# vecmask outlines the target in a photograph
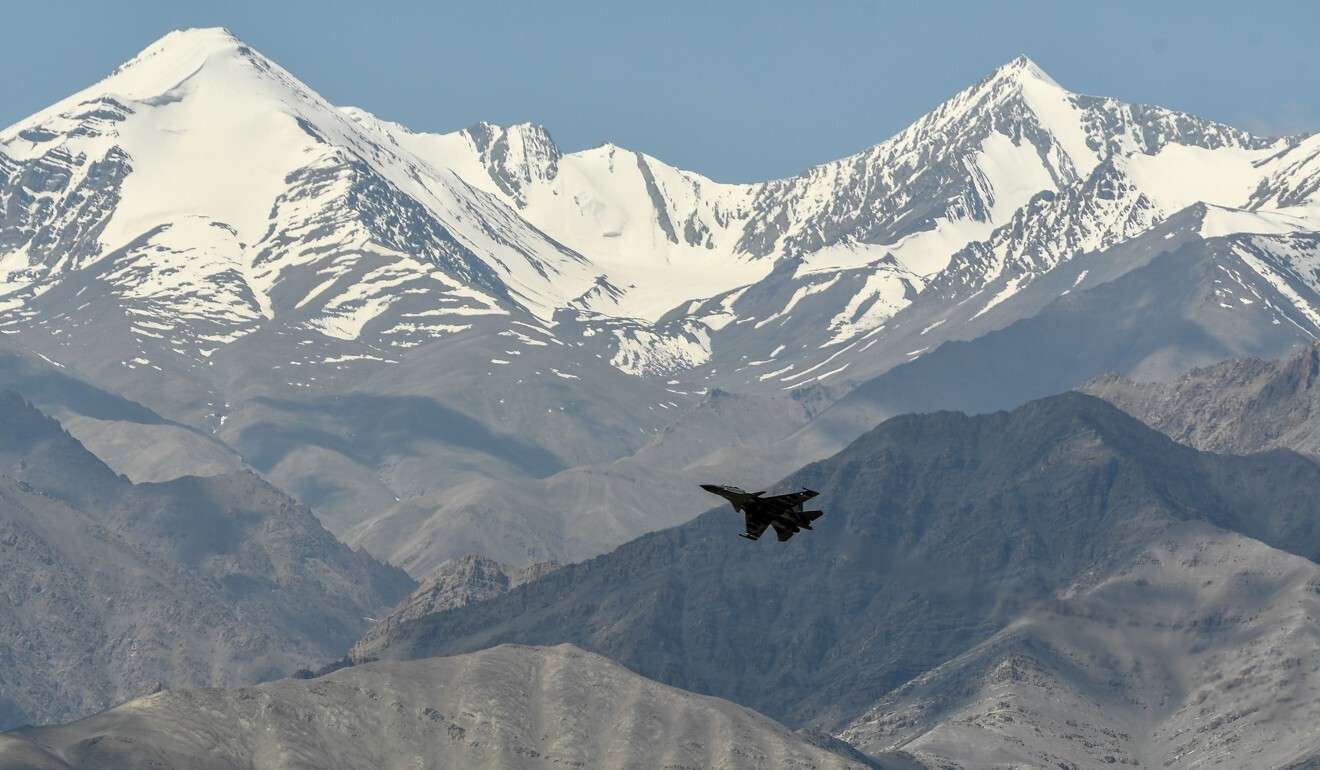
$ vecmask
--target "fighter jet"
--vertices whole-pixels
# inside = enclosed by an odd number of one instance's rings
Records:
[[[773,526],[780,542],[786,541],[802,529],[811,530],[811,522],[823,515],[823,510],[802,511],[803,502],[820,494],[815,491],[805,488],[798,492],[762,498],[763,492],[748,492],[737,487],[708,484],[701,484],[703,490],[722,496],[730,502],[736,511],[745,513],[747,531],[740,536],[753,540],[758,539],[768,526]]]

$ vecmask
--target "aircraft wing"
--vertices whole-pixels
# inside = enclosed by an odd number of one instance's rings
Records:
[[[788,507],[792,507],[800,504],[820,494],[814,490],[804,489],[801,491],[778,495],[763,499],[770,502]]]
[[[755,516],[750,512],[745,513],[747,532],[743,536],[753,540],[758,539],[765,530],[769,524],[769,520],[763,517]]]

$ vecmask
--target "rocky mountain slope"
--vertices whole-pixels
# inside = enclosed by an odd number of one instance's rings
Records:
[[[60,419],[78,442],[15,397],[0,399],[0,725],[68,719],[165,686],[244,684],[336,657],[379,616],[352,655],[401,659],[475,651],[502,642],[579,645],[668,684],[733,699],[792,724],[828,728],[890,764],[1279,765],[1313,764],[1317,471],[1315,449],[1310,393],[1320,362],[1320,137],[1264,138],[1178,112],[1068,92],[1025,57],[1006,64],[878,145],[787,179],[727,186],[613,144],[566,153],[542,127],[477,125],[449,134],[423,134],[327,100],[226,31],[172,32],[101,81],[0,133],[0,381]],[[502,713],[592,718],[575,739],[606,764],[616,747],[584,738],[619,713],[587,712],[574,692],[553,703],[505,675],[546,665],[645,689],[588,654],[502,651],[450,662],[394,663],[247,691],[166,693],[68,728],[5,737],[7,756],[34,763],[201,762],[195,731],[145,735],[195,705],[235,714],[236,730],[205,737],[239,763],[271,760],[248,724],[257,716],[291,726],[333,697],[360,731],[330,761],[440,761],[431,735],[370,696],[382,687],[476,738],[446,750],[466,762],[522,764],[571,759],[550,734],[500,732],[479,708],[424,705],[409,678],[458,676]],[[737,540],[740,518],[725,507],[689,521],[712,502],[696,484],[721,480],[760,487],[783,475],[824,492],[818,530],[782,544]],[[654,760],[707,765],[756,758],[735,739],[678,739],[714,717],[684,715]],[[433,579],[389,616],[411,581],[339,543],[275,483],[350,542]],[[1111,407],[1076,393],[1019,406],[1109,372],[1085,386],[1189,446],[1178,445]],[[588,559],[516,585],[519,564]],[[79,731],[132,722],[131,743]],[[343,742],[338,724],[312,718],[331,749]],[[776,738],[775,761],[816,756]],[[306,719],[279,739],[301,747]]]
[[[1320,422],[1317,418],[1317,381],[1320,377],[1320,348],[1312,346],[1282,360],[1234,359],[1191,371],[1174,382],[1138,382],[1110,373],[1084,383],[1077,390],[1105,399],[1180,442],[1206,451],[1241,454],[1283,447],[1315,457],[1320,455]]]
[[[510,567],[476,555],[471,555],[447,564],[431,572],[419,584],[417,588],[385,617],[378,620],[368,635],[402,622],[426,615],[472,604],[500,595],[525,583],[548,574],[561,566],[553,562],[540,562],[522,567]]]
[[[356,658],[411,659],[478,649],[500,642],[577,644],[666,683],[735,700],[791,724],[841,730],[904,686],[1112,578],[1197,522],[1198,532],[1218,532],[1312,560],[1320,556],[1320,541],[1309,501],[1320,491],[1320,465],[1288,451],[1238,457],[1202,453],[1177,444],[1101,400],[1074,393],[1034,402],[1013,412],[971,417],[950,412],[893,418],[832,459],[808,466],[782,485],[817,488],[825,514],[813,531],[783,543],[740,540],[741,518],[727,509],[715,510],[683,526],[645,536],[601,557],[568,566],[488,601],[405,622],[355,647]],[[1157,667],[1182,665],[1172,656],[1146,659],[1151,679],[1176,675]],[[1186,622],[1205,617],[1201,604],[1188,600]],[[1305,667],[1316,663],[1315,652],[1297,649]],[[1280,596],[1279,612],[1289,610],[1295,592]],[[1059,656],[1089,653],[1060,648]],[[1238,636],[1216,641],[1231,648]]]
[[[1112,565],[1026,613],[991,638],[892,692],[843,731],[841,736],[868,752],[881,753],[901,748],[930,767],[1004,765],[1101,767],[1296,767],[1320,757],[1320,743],[1311,727],[1320,711],[1320,657],[1316,653],[1316,613],[1320,606],[1320,567],[1308,560],[1197,521],[1177,525],[1127,560]]]
[[[0,735],[0,769],[63,770],[156,765],[185,770],[225,770],[248,767],[350,769],[396,767],[460,768],[653,767],[873,768],[881,765],[821,749],[775,722],[729,702],[685,692],[649,681],[599,656],[564,645],[552,648],[503,646],[467,656],[365,665],[313,680],[286,680],[238,690],[183,690],[158,693],[67,726],[23,730]]]
[[[0,688],[0,725],[65,721],[165,687],[250,684],[335,657],[414,586],[404,574],[338,542],[307,509],[250,473],[182,478],[158,484],[135,484],[110,470],[57,425],[11,392],[0,396],[0,624],[0,655],[4,667]]]
[[[57,420],[61,426],[111,468],[135,482],[163,482],[186,475],[217,475],[250,469],[236,453],[207,431],[165,419],[141,404],[98,387],[67,368],[53,364],[40,355],[9,339],[0,339],[0,389],[20,394],[45,414]]]
[[[587,558],[647,532],[682,523],[710,505],[710,497],[697,484],[725,478],[759,479],[766,483],[801,466],[795,446],[780,449],[775,443],[808,423],[826,399],[814,389],[773,397],[713,391],[672,423],[650,435],[642,447],[629,456],[614,461],[575,466],[542,479],[478,479],[390,506],[347,532],[346,539],[375,553],[389,553],[393,562],[420,576],[459,553],[485,553],[513,565],[561,557],[569,561]],[[673,400],[656,411],[670,411]]]

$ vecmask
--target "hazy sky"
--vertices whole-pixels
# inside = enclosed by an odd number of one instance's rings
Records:
[[[723,181],[752,181],[784,176],[853,153],[889,137],[942,101],[1021,53],[1027,55],[1067,89],[1183,110],[1266,134],[1320,131],[1320,56],[1316,56],[1320,2],[1118,1],[949,2],[644,0],[403,2],[121,0],[114,2],[38,1],[0,5],[0,125],[7,125],[93,82],[173,28],[224,25],[334,103],[357,106],[420,131],[453,132],[480,120],[506,124],[528,121],[543,124],[566,152],[610,141]]]

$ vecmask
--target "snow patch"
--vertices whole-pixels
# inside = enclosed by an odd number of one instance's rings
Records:
[[[1213,150],[1195,146],[1169,143],[1154,155],[1135,153],[1125,159],[1127,174],[1140,190],[1165,212],[1175,212],[1199,202],[1220,206],[1239,206],[1245,204],[1262,179],[1257,164],[1275,152],[1271,150],[1246,150],[1229,147],[1218,148]]]
[[[1247,250],[1239,247],[1234,247],[1233,252],[1242,259],[1245,264],[1264,279],[1316,328],[1320,328],[1320,313],[1295,291],[1288,283],[1285,277]],[[1307,330],[1310,335],[1315,336],[1313,331]]]
[[[711,359],[711,352],[709,330],[704,327],[695,325],[679,333],[662,334],[645,328],[634,328],[612,331],[619,348],[609,363],[624,372],[637,376],[649,374],[665,374],[690,369],[705,363]]]
[[[1280,211],[1252,211],[1214,206],[1209,206],[1200,227],[1200,234],[1204,239],[1242,233],[1261,234],[1280,234],[1315,229],[1317,223],[1308,221],[1304,217]]]

